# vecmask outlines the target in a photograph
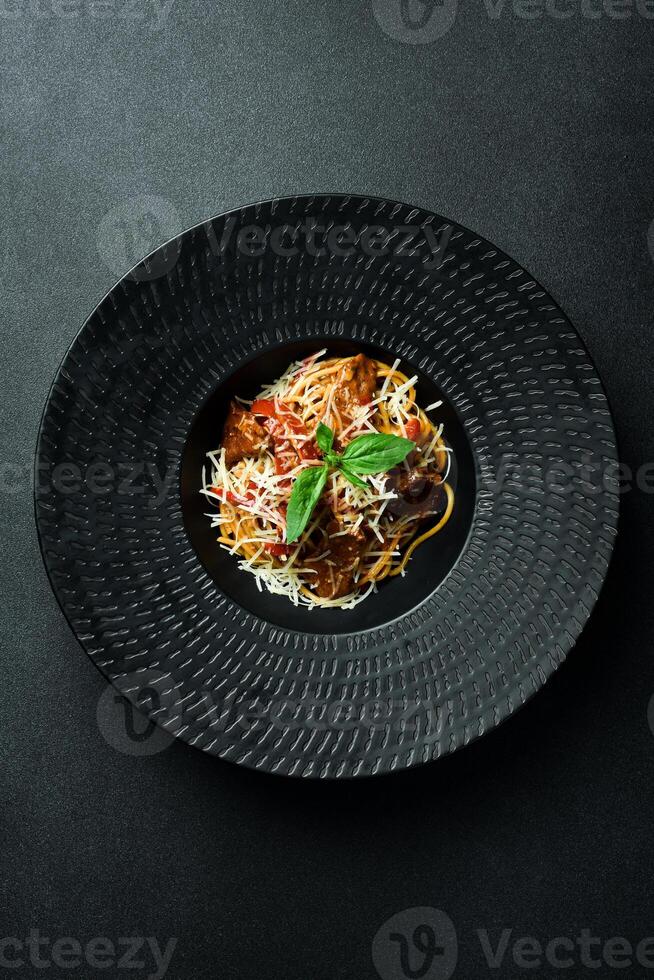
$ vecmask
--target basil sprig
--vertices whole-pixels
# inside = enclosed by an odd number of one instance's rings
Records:
[[[342,464],[352,472],[360,474],[373,474],[384,472],[403,461],[416,444],[411,440],[389,434],[373,433],[357,437],[348,444],[342,456]]]
[[[311,467],[302,471],[294,482],[287,512],[286,541],[291,543],[297,540],[305,529],[312,512],[324,489],[327,479],[329,468],[324,462],[321,466]]]
[[[365,487],[366,483],[358,476],[385,472],[403,461],[415,447],[416,443],[408,439],[388,434],[372,433],[357,437],[349,443],[342,454],[333,451],[335,433],[327,426],[320,422],[316,431],[316,441],[326,460],[320,465],[310,467],[302,471],[294,482],[287,510],[286,542],[291,543],[297,540],[306,528],[312,513],[325,487],[330,469],[336,469],[355,486]]]
[[[332,449],[335,436],[334,432],[327,426],[321,422],[318,425],[316,432],[316,441],[319,448],[326,454],[330,454]]]

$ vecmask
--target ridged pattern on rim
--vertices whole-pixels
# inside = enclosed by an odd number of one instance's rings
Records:
[[[216,255],[227,215],[192,229],[155,257],[167,273],[148,280],[148,263],[117,285],[88,320],[64,359],[44,413],[36,460],[42,478],[67,461],[86,471],[93,462],[107,461],[118,476],[106,494],[91,493],[84,482],[66,493],[37,488],[37,520],[44,559],[59,602],[88,655],[122,692],[135,699],[145,678],[156,692],[144,704],[152,718],[189,743],[231,761],[272,772],[313,777],[363,776],[417,765],[450,752],[496,726],[539,689],[568,653],[591,611],[607,569],[617,523],[617,490],[610,478],[598,493],[577,482],[566,492],[544,491],[541,483],[492,484],[503,460],[547,469],[559,463],[606,473],[616,462],[615,436],[603,388],[580,338],[548,294],[516,263],[470,231],[454,224],[442,268],[427,270],[419,257],[310,255],[246,257],[230,247]],[[481,480],[470,537],[457,565],[431,598],[389,627],[349,635],[318,636],[275,628],[238,607],[215,586],[186,538],[178,491],[180,461],[191,422],[211,391],[251,353],[311,335],[366,339],[414,362],[445,391],[465,422]],[[296,198],[259,204],[232,213],[232,243],[239,229],[253,222],[268,227],[317,215],[325,224],[350,225],[357,242],[367,226],[429,225],[438,235],[451,221],[396,202],[334,196]],[[171,489],[158,506],[127,474],[145,461],[172,476]],[[370,702],[389,705],[388,724],[371,723]],[[340,701],[352,707],[348,722],[323,714]],[[257,716],[257,706],[291,706],[273,719]]]

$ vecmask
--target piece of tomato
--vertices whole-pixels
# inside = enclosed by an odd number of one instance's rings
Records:
[[[252,414],[265,417],[272,420],[276,419],[283,420],[285,426],[292,431],[302,433],[307,432],[304,424],[287,405],[280,401],[276,402],[268,399],[259,399],[254,402],[251,407]]]
[[[268,543],[264,544],[264,550],[268,553],[276,557],[288,556],[292,553],[293,549],[292,547],[286,544],[280,542],[278,543]]]
[[[298,453],[301,459],[306,460],[316,460],[322,458],[315,440],[310,440],[303,443],[298,449]]]
[[[417,441],[421,433],[421,424],[419,418],[411,418],[406,424],[406,438],[414,442]]]
[[[289,455],[280,453],[275,455],[275,473],[279,476],[287,473],[294,468],[297,464],[293,457]]]
[[[293,432],[297,434],[307,434],[307,430],[302,420],[286,405],[282,402],[278,402],[276,416],[283,421],[284,425]]]
[[[274,401],[266,399],[261,399],[254,402],[251,407],[251,412],[255,415],[263,416],[267,418],[274,418],[276,414],[276,407]]]
[[[242,506],[245,504],[251,504],[255,502],[254,497],[249,494],[241,498],[230,491],[225,491],[224,488],[212,486],[211,491],[218,495],[223,502],[227,502],[237,506]],[[250,488],[254,488],[255,484],[249,483]]]

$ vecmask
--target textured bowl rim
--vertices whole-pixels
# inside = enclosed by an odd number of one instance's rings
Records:
[[[604,589],[615,551],[615,543],[621,516],[620,493],[615,494],[615,519],[611,528],[610,549],[602,579],[597,588],[597,598],[578,629],[570,630],[572,641],[566,649],[563,659],[555,664],[540,687],[528,692],[524,699],[486,731],[474,733],[468,740],[426,761],[419,759],[392,769],[360,773],[307,774],[300,772],[281,772],[274,769],[262,769],[255,764],[208,752],[185,736],[172,735],[156,718],[142,711],[132,698],[118,688],[89,653],[72,623],[45,556],[43,535],[38,516],[39,457],[44,425],[54,390],[66,360],[89,323],[116,289],[131,278],[136,270],[169,245],[183,240],[202,227],[253,208],[282,204],[286,202],[335,199],[351,201],[389,203],[436,216],[469,234],[507,258],[531,279],[535,285],[550,299],[556,310],[571,327],[593,370],[600,390],[604,397],[616,458],[619,459],[619,447],[614,416],[606,388],[585,339],[550,291],[520,262],[492,241],[461,222],[431,209],[428,205],[410,203],[373,194],[334,192],[306,192],[260,199],[220,211],[189,226],[156,246],[114,281],[84,319],[64,351],[48,389],[39,421],[34,456],[32,500],[39,548],[50,586],[62,613],[77,642],[107,684],[111,685],[138,711],[175,741],[180,741],[204,755],[248,771],[298,782],[331,782],[358,781],[383,778],[430,766],[460,752],[506,723],[539,694],[552,675],[557,673],[578,642]],[[465,551],[465,546],[453,566],[454,570]],[[370,632],[365,629],[352,631],[353,635]],[[468,531],[468,539],[472,530],[472,524]]]

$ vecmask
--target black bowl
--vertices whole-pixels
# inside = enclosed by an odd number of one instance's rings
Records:
[[[87,653],[114,685],[168,731],[216,756],[263,770],[291,775],[340,777],[384,773],[435,759],[493,728],[531,697],[565,658],[589,615],[606,572],[617,524],[616,446],[611,416],[598,376],[579,336],[545,290],[514,261],[461,225],[397,202],[345,196],[316,196],[265,202],[207,221],[162,247],[115,286],[83,327],[63,361],[44,411],[37,453],[36,516],[44,560],[59,602]],[[419,549],[404,578],[389,583],[352,611],[295,610],[286,598],[257,592],[252,581],[214,541],[198,490],[204,453],[216,446],[229,393],[248,394],[280,373],[296,355],[325,347],[335,354],[365,350],[418,374],[421,403],[443,399],[442,419],[458,465],[456,510],[445,530]]]
[[[279,377],[292,362],[326,348],[329,356],[349,356],[362,351],[382,361],[393,362],[394,356],[377,345],[331,338],[279,345],[250,357],[220,385],[204,404],[192,426],[182,461],[181,476],[182,509],[189,538],[208,572],[221,590],[248,611],[285,629],[324,634],[351,633],[385,625],[415,609],[436,589],[454,565],[464,545],[471,526],[475,497],[474,461],[461,419],[445,394],[414,365],[405,360],[399,368],[410,376],[418,375],[416,390],[418,404],[425,406],[443,400],[437,412],[438,423],[444,422],[444,436],[452,452],[452,465],[448,479],[456,494],[456,506],[451,518],[443,530],[416,549],[404,577],[398,576],[381,583],[378,593],[368,597],[365,602],[351,610],[296,607],[287,599],[258,589],[253,576],[239,569],[236,558],[216,544],[216,531],[209,526],[207,499],[200,493],[202,468],[208,452],[217,448],[230,399],[234,397],[253,398],[263,386]]]

